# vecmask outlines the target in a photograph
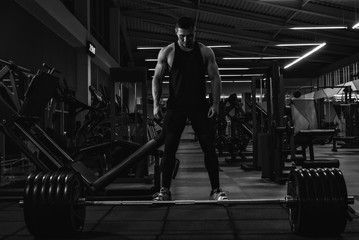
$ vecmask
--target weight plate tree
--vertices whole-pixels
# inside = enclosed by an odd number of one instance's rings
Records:
[[[159,201],[89,201],[85,199],[84,188],[80,174],[68,169],[62,169],[54,172],[42,173],[33,173],[28,176],[25,186],[24,199],[20,202],[23,208],[26,226],[31,234],[36,237],[48,237],[71,236],[81,231],[84,225],[86,205],[109,205],[113,206],[120,205],[167,205],[212,204],[225,206],[251,204],[285,204],[288,209],[289,221],[291,229],[295,234],[309,236],[336,236],[344,232],[347,222],[350,218],[348,214],[348,204],[354,204],[354,198],[348,196],[345,181],[342,172],[336,168],[299,169],[294,167],[289,174],[287,189],[287,196],[283,199],[238,199],[217,201],[211,200],[193,200]]]

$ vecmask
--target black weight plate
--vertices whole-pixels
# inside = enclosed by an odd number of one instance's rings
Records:
[[[345,181],[342,172],[338,169],[336,168],[332,170],[335,176],[336,181],[338,189],[338,217],[337,222],[338,234],[343,233],[346,227],[347,222],[348,206],[347,195],[347,191]]]
[[[33,181],[33,186],[32,190],[31,197],[28,202],[31,209],[29,213],[29,214],[33,215],[31,216],[32,220],[31,224],[27,225],[28,230],[33,236],[37,236],[41,235],[43,220],[41,217],[42,212],[41,209],[41,205],[39,202],[39,200],[41,196],[41,192],[42,178],[44,174],[43,172],[38,172],[40,173],[37,173]]]
[[[63,195],[64,178],[66,177],[64,170],[59,170],[53,173],[52,173],[50,179],[49,177],[48,202],[50,205],[49,210],[44,218],[47,221],[43,225],[43,230],[41,233],[41,237],[49,237],[47,236],[56,237],[61,237],[62,233],[63,225],[66,224],[63,216],[64,210],[64,205],[62,197]]]
[[[56,197],[57,183],[57,179],[60,173],[60,171],[55,171],[57,172],[52,172],[49,179],[48,199],[50,205],[54,205],[56,201]]]
[[[241,139],[237,137],[231,137],[227,140],[227,144],[228,152],[230,153],[234,153],[238,152],[241,147]]]
[[[336,177],[338,184],[340,192],[340,203],[342,207],[345,214],[345,216],[347,216],[348,210],[348,196],[347,189],[344,177],[342,173],[339,169],[335,168],[334,171],[333,171],[336,176]]]
[[[69,193],[70,220],[71,224],[72,222],[71,231],[73,232],[77,232],[82,231],[84,225],[85,219],[85,214],[86,210],[84,204],[78,204],[79,199],[84,197],[84,188],[81,176],[77,173],[75,174],[74,174],[69,185],[72,189],[69,189]]]
[[[339,203],[339,192],[337,185],[336,178],[332,170],[326,167],[325,171],[328,179],[329,187],[331,194],[329,205],[331,207],[327,209],[327,210],[330,217],[327,219],[328,223],[328,235],[338,235],[338,217],[340,208]]]
[[[65,179],[67,175],[67,172],[64,170],[62,170],[58,175],[57,179],[56,190],[56,197],[57,205],[61,206],[62,205],[64,204],[63,197],[64,190],[65,186]]]
[[[215,140],[215,145],[216,149],[221,150],[223,150],[225,148],[226,144],[226,137],[222,135],[221,136],[217,136]]]
[[[292,169],[289,175],[289,181],[287,193],[294,198],[298,200],[296,206],[289,208],[289,218],[292,231],[297,234],[301,234],[306,231],[304,225],[303,227],[302,214],[306,212],[305,211],[305,205],[306,199],[304,187],[305,183],[304,184],[302,175],[303,177],[301,170],[297,169]]]
[[[293,169],[295,170],[291,170],[289,174],[287,186],[287,195],[291,196],[294,199],[298,199],[298,195],[297,194],[298,190],[297,189],[296,173],[297,169]],[[296,232],[296,224],[295,224],[297,221],[299,209],[299,202],[298,204],[292,205],[289,206],[288,213],[289,220],[292,232]]]
[[[332,217],[331,214],[332,197],[331,194],[330,179],[327,175],[325,169],[319,168],[318,171],[320,178],[322,188],[323,196],[323,201],[322,210],[323,208],[322,214],[321,221],[318,221],[318,235],[328,235],[331,222],[330,219]]]
[[[41,195],[42,179],[44,175],[44,173],[43,172],[39,172],[35,177],[34,179],[33,186],[32,196],[33,206],[38,205],[40,198],[41,200]]]
[[[62,198],[64,205],[63,217],[65,218],[65,223],[64,221],[63,230],[64,234],[69,234],[75,232],[74,228],[75,228],[72,218],[73,214],[74,214],[72,210],[74,208],[70,205],[72,204],[71,200],[71,196],[73,189],[72,183],[74,176],[74,172],[72,171],[66,171],[63,188]]]
[[[301,176],[304,183],[304,189],[303,189],[305,197],[304,207],[302,209],[301,217],[302,225],[305,225],[304,230],[305,228],[303,235],[313,235],[314,231],[315,231],[314,227],[316,223],[315,215],[316,205],[315,200],[314,185],[310,171],[307,169],[302,169],[301,171],[302,175]]]
[[[305,174],[307,173],[305,169],[302,169],[298,171],[297,175],[298,183],[297,182],[299,193],[298,191],[300,209],[299,207],[299,215],[297,227],[297,233],[300,235],[309,235],[311,232],[311,223],[310,225],[311,212],[309,196],[307,192],[307,186],[306,188],[307,182],[306,184],[307,180]]]
[[[24,201],[23,209],[24,219],[26,226],[31,234],[36,227],[36,219],[34,218],[35,214],[33,213],[34,209],[32,205],[33,205],[32,198],[34,184],[34,180],[37,175],[37,173],[31,173],[27,178],[26,183],[25,181],[24,197],[23,201]]]
[[[314,200],[313,204],[316,204],[314,205],[313,214],[313,219],[314,217],[316,223],[313,235],[318,235],[319,232],[321,232],[320,227],[321,218],[323,213],[323,207],[324,200],[322,187],[321,180],[319,174],[316,169],[311,168],[313,169],[310,169],[312,184],[314,192]]]
[[[49,182],[50,178],[52,174],[53,173],[47,172],[49,173],[45,173],[42,178],[42,181],[40,193],[40,203],[48,206],[48,200]]]

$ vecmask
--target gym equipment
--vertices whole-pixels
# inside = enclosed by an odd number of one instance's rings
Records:
[[[81,231],[84,225],[86,206],[101,206],[108,205],[115,206],[120,205],[151,206],[201,204],[221,205],[228,207],[232,205],[255,204],[285,204],[288,210],[290,225],[293,232],[300,235],[333,236],[344,232],[347,220],[351,220],[348,213],[348,204],[354,204],[354,198],[347,195],[346,184],[342,173],[338,168],[300,169],[295,168],[291,170],[288,180],[287,196],[283,199],[239,199],[215,201],[211,200],[189,200],[167,201],[110,201],[91,199],[86,199],[81,175],[73,170],[65,169],[45,173],[41,172],[30,174],[27,179],[25,186],[24,198],[20,203],[23,207],[26,226],[31,234],[38,237],[71,235]]]
[[[221,102],[220,106],[220,110],[218,119],[216,123],[217,132],[217,136],[215,140],[215,147],[221,155],[225,149],[230,155],[230,158],[225,159],[226,162],[233,162],[238,161],[237,156],[240,156],[241,160],[246,161],[247,160],[243,152],[245,151],[249,143],[252,138],[252,132],[248,123],[250,119],[249,115],[243,111],[242,107],[238,99],[236,94],[231,94],[225,101]],[[226,135],[226,130],[227,122],[226,118],[230,119],[230,129],[229,136]]]
[[[13,101],[19,100],[13,96],[5,85],[3,86],[4,90],[0,92],[0,105],[1,109],[0,118],[0,130],[16,144],[24,154],[37,168],[37,170],[46,172],[55,171],[64,167],[74,170],[80,174],[85,185],[89,191],[103,190],[113,181],[117,178],[122,171],[144,159],[147,156],[156,152],[158,148],[164,143],[160,136],[142,145],[134,146],[133,142],[118,140],[109,143],[105,143],[79,150],[75,157],[71,156],[54,141],[38,124],[39,120],[48,101],[53,97],[58,85],[59,79],[53,75],[40,71],[32,77],[31,82],[25,95],[23,103],[17,108]],[[117,165],[101,177],[99,177],[79,160],[83,155],[86,150],[92,150],[110,147],[108,146],[117,144],[126,148],[137,149],[131,155],[124,159]],[[46,86],[46,90],[42,94],[38,94],[39,86]],[[156,191],[159,186],[156,182],[154,188],[150,191]],[[39,154],[43,155],[43,158],[38,158]]]

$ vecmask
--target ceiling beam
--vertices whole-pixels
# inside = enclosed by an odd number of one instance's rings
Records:
[[[160,5],[174,7],[197,12],[197,11],[209,14],[214,14],[223,17],[230,17],[232,18],[256,23],[263,26],[264,25],[271,27],[284,27],[282,19],[275,18],[262,15],[258,18],[258,14],[253,14],[246,12],[248,11],[243,11],[239,9],[233,9],[217,6],[210,6],[212,5],[202,3],[198,8],[195,8],[193,4],[185,4],[177,1],[169,0],[141,0],[144,2]],[[350,36],[346,35],[345,31],[340,34],[333,34],[322,31],[316,31],[315,35],[343,40],[350,42],[356,42],[358,41]],[[313,33],[313,31],[308,31],[301,31],[306,32]],[[294,8],[289,8],[292,10],[297,10]]]

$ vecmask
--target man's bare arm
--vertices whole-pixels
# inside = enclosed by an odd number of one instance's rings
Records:
[[[216,112],[217,114],[219,110],[219,105],[222,88],[221,79],[219,73],[218,66],[215,60],[215,56],[212,50],[213,49],[207,48],[207,52],[206,57],[207,55],[207,61],[208,65],[207,68],[209,80],[211,81],[213,106],[212,104],[212,106]]]
[[[164,76],[165,72],[167,68],[167,60],[165,56],[165,49],[161,49],[161,50],[158,55],[157,65],[156,63],[155,71],[152,82],[152,94],[154,103],[154,107],[153,111],[154,117],[158,118],[159,120],[162,116],[162,112],[160,106],[160,100],[162,92],[162,80]]]

